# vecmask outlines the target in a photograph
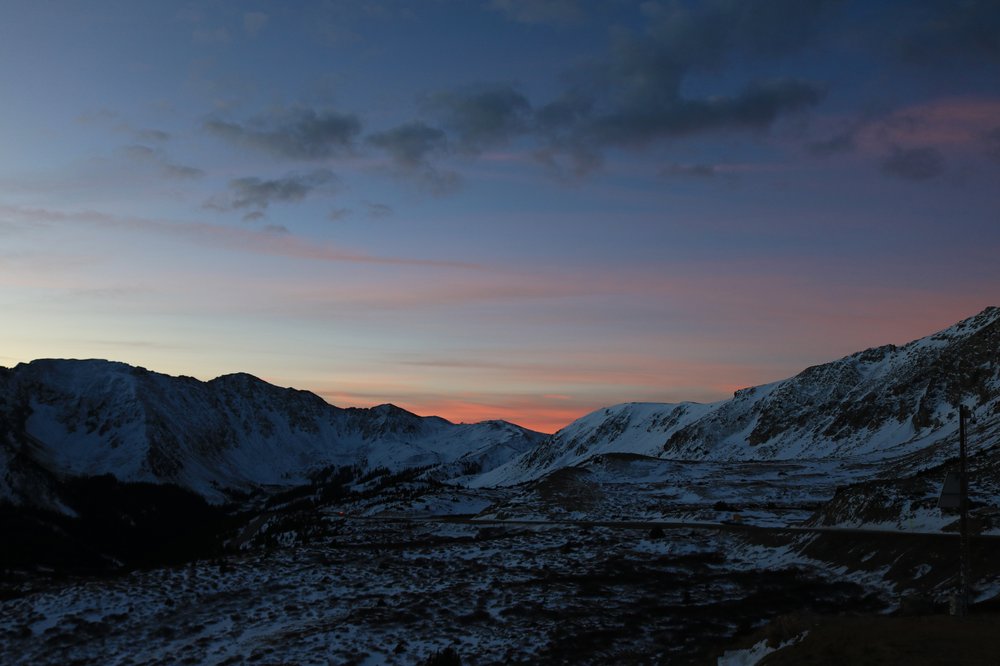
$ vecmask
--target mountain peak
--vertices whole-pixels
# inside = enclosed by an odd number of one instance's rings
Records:
[[[147,369],[137,366],[133,366],[123,362],[96,358],[81,359],[71,358],[40,358],[27,362],[18,363],[15,368],[31,368],[51,370],[56,369],[64,370],[69,369],[85,370],[89,372],[110,371],[143,372]]]
[[[389,403],[369,409],[339,409],[311,392],[278,387],[247,373],[231,373],[206,382],[189,377],[172,377],[112,361],[44,359],[3,371],[0,387],[0,498],[31,503],[38,498],[14,489],[32,485],[12,482],[11,478],[29,478],[28,472],[13,470],[19,455],[61,477],[112,475],[122,481],[174,483],[214,500],[224,499],[226,488],[244,491],[260,485],[286,485],[304,482],[312,471],[326,466],[398,469],[439,466],[445,475],[466,468],[455,461],[476,455],[482,469],[490,469],[535,445],[542,435],[528,431],[494,431],[470,425],[456,425],[436,417],[421,417]]]
[[[1000,307],[996,306],[988,306],[981,312],[957,324],[956,327],[963,327],[980,328],[1000,322]]]
[[[213,379],[209,380],[208,384],[213,384],[222,386],[248,388],[258,386],[272,386],[267,382],[251,374],[244,372],[235,372],[221,375]]]
[[[737,391],[732,399],[706,405],[626,403],[596,410],[561,429],[546,444],[516,460],[492,476],[504,483],[515,483],[534,478],[559,467],[576,465],[598,453],[634,453],[674,459],[730,460],[847,459],[881,460],[913,453],[944,455],[955,435],[957,404],[968,404],[1000,430],[1000,307],[991,307],[948,328],[902,346],[882,345],[806,369],[791,378]]]
[[[385,414],[389,415],[394,414],[399,414],[416,415],[392,403],[383,403],[369,408],[369,411],[374,414]]]

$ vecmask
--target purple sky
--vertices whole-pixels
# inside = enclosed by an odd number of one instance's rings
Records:
[[[0,365],[47,357],[103,357],[203,379],[238,370],[314,392],[341,406],[391,403],[456,420],[503,418],[550,432],[591,409],[623,401],[716,400],[743,386],[772,381],[869,346],[907,342],[1000,302],[1000,5],[992,1],[937,2],[521,0],[405,2],[9,2],[0,29]]]

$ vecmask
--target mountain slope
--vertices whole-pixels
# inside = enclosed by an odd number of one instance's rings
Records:
[[[423,418],[388,404],[369,409],[339,409],[308,392],[276,387],[246,374],[227,375],[205,383],[189,377],[171,377],[115,362],[44,360],[0,370],[0,501],[31,501],[55,508],[59,504],[52,478],[111,474],[123,481],[171,482],[218,501],[230,490],[244,490],[263,485],[293,485],[305,482],[311,472],[330,465],[392,469],[435,466],[435,479],[459,478],[473,486],[510,485],[535,478],[602,453],[631,453],[677,460],[741,461],[840,458],[906,461],[907,471],[940,463],[955,451],[957,404],[967,404],[985,427],[973,430],[972,448],[985,444],[981,434],[1000,426],[1000,308],[994,307],[940,332],[899,347],[886,345],[810,368],[789,379],[737,391],[731,399],[710,404],[629,403],[595,411],[548,437],[500,421],[458,426],[436,417]]]
[[[544,436],[505,422],[456,425],[436,417],[423,418],[389,404],[367,409],[333,407],[312,393],[276,387],[246,374],[227,375],[205,383],[189,377],[172,377],[119,363],[96,360],[41,360],[0,371],[0,498],[15,501],[25,496],[23,480],[45,470],[60,476],[92,476],[112,473],[118,480],[177,484],[214,500],[223,499],[225,490],[245,490],[260,485],[305,483],[310,472],[332,465],[390,469],[458,463],[458,467],[479,472],[528,450]]]
[[[714,408],[715,404],[682,403],[678,404],[646,403],[626,403],[597,410],[578,419],[559,431],[543,444],[475,479],[472,484],[480,487],[512,484],[536,478],[545,472],[577,464],[595,455],[603,453],[631,453],[657,456],[662,450],[664,441],[672,433],[703,416]]]
[[[560,467],[577,464],[598,453],[628,452],[679,460],[777,460],[823,458],[890,458],[923,452],[939,461],[953,449],[957,428],[957,405],[965,403],[984,424],[1000,421],[1000,308],[992,307],[945,330],[899,347],[889,345],[860,352],[833,362],[808,368],[792,378],[736,392],[730,400],[709,404],[625,404],[596,411],[560,430],[547,443],[496,469],[476,482],[483,485],[516,483],[535,478]],[[970,442],[974,448],[984,443],[974,436]]]

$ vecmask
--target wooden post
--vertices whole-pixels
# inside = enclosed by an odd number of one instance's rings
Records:
[[[969,500],[968,495],[967,449],[966,438],[966,420],[968,416],[968,407],[960,405],[960,426],[959,430],[960,448],[960,553],[961,560],[958,601],[956,610],[959,617],[967,616],[969,604],[969,594],[971,583],[970,556],[970,541],[968,519]]]

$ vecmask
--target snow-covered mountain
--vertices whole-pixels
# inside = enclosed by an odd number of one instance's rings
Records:
[[[304,483],[311,472],[330,465],[390,469],[435,466],[434,479],[460,479],[477,487],[517,484],[605,453],[631,453],[677,460],[728,461],[824,459],[908,460],[907,470],[940,463],[954,452],[958,404],[968,405],[981,424],[970,436],[973,450],[986,443],[981,434],[1000,428],[1000,308],[992,307],[943,331],[899,347],[886,345],[807,369],[792,378],[738,391],[731,399],[709,404],[628,403],[594,411],[549,437],[500,421],[458,426],[436,417],[420,417],[388,404],[364,410],[335,408],[309,392],[276,387],[246,374],[227,375],[205,383],[189,377],[171,377],[119,363],[100,361],[41,360],[0,371],[0,499],[57,504],[52,478],[109,474],[126,481],[172,482],[213,499],[222,499],[225,490]]]
[[[657,456],[661,453],[667,436],[711,411],[717,404],[686,403],[677,404],[655,403],[626,403],[599,409],[576,420],[557,432],[547,441],[517,458],[482,475],[472,483],[477,486],[510,485],[534,479],[552,470],[576,465],[595,455],[605,453],[634,453]]]
[[[48,477],[112,475],[122,481],[172,482],[214,500],[222,499],[225,490],[243,490],[262,485],[291,485],[306,482],[309,473],[330,465],[397,469],[444,464],[457,473],[478,473],[505,462],[533,447],[545,436],[503,421],[456,425],[438,417],[421,417],[389,404],[368,409],[336,408],[310,392],[276,387],[247,374],[226,375],[204,383],[191,377],[173,377],[120,363],[98,360],[39,360],[0,371],[0,499],[16,502],[27,499],[50,506],[46,493]]]
[[[636,453],[678,460],[776,460],[833,458],[889,459],[922,453],[937,459],[953,454],[958,421],[957,406],[965,403],[983,426],[972,432],[970,443],[974,449],[986,442],[975,434],[992,431],[1000,420],[1000,308],[992,307],[945,330],[899,347],[889,345],[863,351],[830,363],[811,367],[789,379],[737,391],[731,399],[710,404],[667,404],[629,403],[597,410],[557,432],[549,441],[483,476],[476,485],[510,484],[533,479],[557,468],[578,464],[596,454],[614,452]]]

